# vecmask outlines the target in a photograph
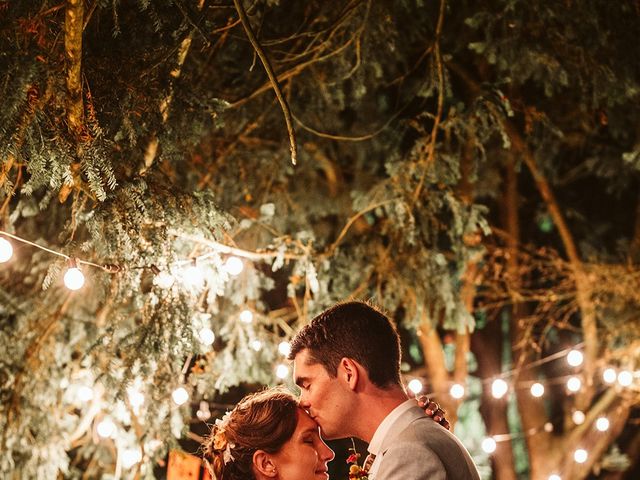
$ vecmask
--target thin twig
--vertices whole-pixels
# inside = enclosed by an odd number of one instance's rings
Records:
[[[291,156],[291,161],[293,165],[297,165],[297,151],[295,135],[291,113],[288,105],[283,95],[277,79],[268,59],[253,32],[248,18],[240,0],[234,0],[234,4],[238,13],[243,26],[248,38],[259,57],[263,65],[271,83],[284,115],[289,136]]]

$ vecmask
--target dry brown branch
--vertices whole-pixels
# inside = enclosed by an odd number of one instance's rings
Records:
[[[68,126],[75,135],[79,135],[83,128],[84,114],[81,73],[83,20],[84,8],[84,4],[83,0],[67,0],[66,4],[64,33],[66,66],[67,73],[66,77],[67,95],[67,118]]]
[[[261,61],[273,88],[284,115],[289,136],[291,159],[293,165],[297,165],[297,149],[295,135],[291,113],[287,102],[283,95],[277,78],[265,53],[254,34],[245,10],[242,4],[241,0],[234,0],[234,4],[239,15],[244,29],[253,47]]]

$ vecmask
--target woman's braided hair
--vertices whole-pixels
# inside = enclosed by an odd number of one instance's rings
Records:
[[[263,450],[269,453],[276,453],[293,434],[297,425],[297,400],[292,394],[281,388],[265,390],[245,397],[221,420],[217,420],[209,436],[203,445],[204,459],[214,480],[255,480],[253,469],[253,454],[258,450]]]

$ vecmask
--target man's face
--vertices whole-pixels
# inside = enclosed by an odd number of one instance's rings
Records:
[[[301,388],[300,404],[319,425],[323,436],[329,439],[344,438],[353,435],[350,429],[349,419],[354,413],[350,407],[352,397],[352,393],[345,381],[341,380],[340,370],[336,378],[332,378],[321,364],[312,362],[307,348],[297,354],[294,360],[294,381]]]

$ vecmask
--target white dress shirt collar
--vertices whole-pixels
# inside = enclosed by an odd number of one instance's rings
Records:
[[[406,411],[417,405],[414,399],[408,399],[390,412],[380,424],[376,430],[369,445],[368,450],[371,453],[377,456],[381,453],[384,440],[394,424]]]

